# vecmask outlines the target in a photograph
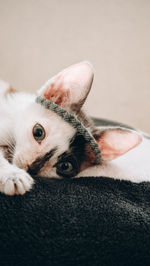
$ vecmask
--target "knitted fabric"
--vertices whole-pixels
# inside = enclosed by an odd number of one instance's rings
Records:
[[[76,116],[70,113],[66,110],[58,105],[49,100],[47,100],[39,96],[39,97],[36,98],[36,103],[40,104],[47,109],[49,109],[52,111],[56,113],[65,121],[71,125],[72,125],[72,127],[76,129],[79,134],[83,136],[87,144],[89,145],[95,156],[95,159],[94,164],[100,164],[101,154],[100,150],[96,141],[92,135],[88,130],[76,117]]]

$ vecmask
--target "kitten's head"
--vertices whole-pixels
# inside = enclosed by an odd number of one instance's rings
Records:
[[[84,137],[78,134],[76,129],[66,122],[55,113],[32,101],[25,109],[20,117],[25,123],[18,123],[18,127],[16,127],[16,147],[14,155],[14,162],[21,168],[25,169],[34,175],[50,177],[70,177],[75,176],[82,170],[89,166],[94,162],[93,153],[85,141]],[[52,101],[58,105],[75,114],[80,118],[80,110],[86,99],[91,88],[94,74],[93,71],[93,67],[87,62],[83,62],[72,66],[64,70],[46,82],[42,88],[38,91],[38,95]],[[132,131],[118,128],[112,128],[104,130],[95,130],[95,128],[89,128],[88,130],[93,134],[101,150],[102,160],[111,160],[125,153],[136,146],[141,142],[141,137],[136,133]],[[24,125],[20,128],[20,124]]]

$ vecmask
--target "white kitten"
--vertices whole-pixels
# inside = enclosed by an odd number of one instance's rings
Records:
[[[30,174],[46,177],[54,177],[58,178],[62,177],[83,176],[105,176],[124,179],[128,179],[136,182],[148,179],[148,173],[144,173],[145,168],[150,174],[148,161],[140,168],[141,159],[145,157],[150,147],[145,150],[145,145],[150,145],[149,140],[145,139],[141,145],[132,151],[128,151],[140,144],[142,138],[139,133],[132,130],[120,128],[103,128],[95,129],[90,119],[85,116],[81,109],[91,88],[94,74],[92,66],[87,62],[83,62],[67,68],[51,79],[38,91],[38,95],[54,102],[76,115],[94,136],[100,148],[102,156],[101,165],[97,166],[93,166],[93,154],[82,136],[77,134],[76,129],[66,122],[55,113],[46,109],[35,102],[37,94],[31,94],[19,92],[15,92],[5,82],[0,82],[0,184],[0,191],[8,195],[23,194],[31,188],[34,182]],[[116,158],[126,153],[127,151],[128,155],[124,155],[119,159]],[[114,159],[114,163],[107,162]],[[136,169],[142,169],[139,173]]]

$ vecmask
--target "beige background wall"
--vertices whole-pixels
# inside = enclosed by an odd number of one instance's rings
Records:
[[[150,0],[12,0],[0,0],[0,77],[7,80],[17,88],[30,91],[36,90],[49,78],[68,65],[87,59],[91,61],[95,68],[95,79],[92,90],[87,101],[86,108],[91,115],[121,121],[137,127],[150,133]]]

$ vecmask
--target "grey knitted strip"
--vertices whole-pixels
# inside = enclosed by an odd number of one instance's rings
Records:
[[[38,103],[40,104],[47,109],[49,109],[54,112],[58,114],[61,117],[67,122],[73,126],[73,128],[77,129],[77,132],[82,135],[85,139],[87,143],[91,148],[92,149],[95,156],[95,159],[94,164],[100,164],[101,154],[100,150],[96,141],[92,135],[86,128],[74,115],[70,113],[66,110],[58,105],[49,100],[47,100],[39,96],[39,97],[36,98],[36,103]]]

